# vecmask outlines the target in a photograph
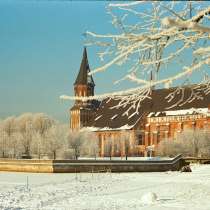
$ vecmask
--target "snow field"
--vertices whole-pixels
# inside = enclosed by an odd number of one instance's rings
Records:
[[[0,209],[3,210],[104,210],[121,209],[125,210],[130,209],[167,210],[180,210],[185,209],[206,210],[210,210],[210,165],[192,165],[193,173],[167,172],[143,173],[103,173],[59,174],[46,174],[24,173],[16,173],[0,172]]]

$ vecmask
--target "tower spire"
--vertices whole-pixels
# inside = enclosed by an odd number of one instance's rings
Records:
[[[90,71],[87,55],[87,52],[86,47],[84,47],[82,60],[80,65],[80,69],[76,79],[74,85],[90,85],[95,86],[92,76],[88,74]]]
[[[91,75],[89,75],[90,70],[87,55],[87,51],[85,47],[84,47],[82,60],[80,66],[79,72],[76,79],[74,84],[74,88],[75,96],[84,97],[94,96],[94,89],[95,85],[93,79]],[[80,100],[76,100],[74,105],[70,110],[70,125],[71,129],[79,129],[84,126],[87,126],[88,123],[98,105],[97,106],[96,100],[90,100],[84,101]]]

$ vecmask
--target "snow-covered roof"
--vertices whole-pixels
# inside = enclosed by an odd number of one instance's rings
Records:
[[[96,117],[95,120],[95,121],[101,118],[103,116],[101,115],[100,115]]]
[[[119,107],[120,100],[115,99],[111,98],[107,98],[103,100],[92,118],[88,123],[88,127],[95,131],[104,130],[116,130],[129,129],[134,128],[136,124],[140,122],[144,123],[143,121],[146,117],[150,117],[154,116],[158,117],[160,116],[183,115],[195,113],[202,113],[208,115],[208,107],[210,104],[210,94],[200,93],[198,94],[203,96],[202,99],[189,100],[185,103],[174,106],[177,101],[189,99],[189,98],[192,93],[191,86],[185,87],[184,95],[176,94],[173,100],[167,101],[166,99],[169,94],[173,93],[176,88],[160,89],[154,89],[151,93],[151,99],[147,98],[143,101],[141,103],[137,111],[136,107],[132,107],[131,104],[127,104],[124,106]]]
[[[208,108],[190,108],[190,109],[174,110],[159,112],[150,112],[147,116],[147,117],[151,117],[168,116],[179,116],[186,115],[201,114],[209,116],[210,113]]]
[[[116,114],[112,117],[111,118],[112,120],[116,118],[118,115],[119,114]]]
[[[87,130],[92,131],[108,131],[123,130],[129,130],[133,128],[133,125],[129,126],[127,123],[126,125],[124,125],[120,127],[116,128],[104,127],[103,128],[97,127],[86,127]]]

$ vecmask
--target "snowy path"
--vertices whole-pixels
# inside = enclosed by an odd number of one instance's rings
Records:
[[[210,165],[193,166],[193,173],[168,172],[156,173],[130,173],[112,174],[108,173],[104,174],[78,174],[77,177],[73,174],[43,174],[21,173],[14,173],[0,172],[0,209],[3,210],[97,210],[128,209],[169,210],[180,210],[185,209],[210,210]],[[141,199],[144,195],[151,192],[157,194],[157,200],[152,203],[143,203]],[[27,188],[27,176],[29,184]]]

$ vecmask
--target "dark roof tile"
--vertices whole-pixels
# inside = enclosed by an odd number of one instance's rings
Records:
[[[181,100],[182,96],[178,90],[177,87],[173,88],[165,89],[157,89],[152,91],[151,98],[153,99],[146,99],[142,102],[137,115],[137,113],[130,117],[135,110],[134,109],[129,112],[128,116],[124,114],[126,110],[131,106],[129,104],[125,107],[115,108],[111,108],[118,104],[120,100],[109,99],[111,98],[104,99],[101,103],[94,116],[89,123],[89,127],[107,128],[106,127],[110,128],[115,129],[122,127],[126,125],[132,127],[140,120],[146,116],[151,112],[163,112],[169,110],[178,110],[194,108],[207,108],[210,103],[210,94],[206,95],[198,89],[195,90],[195,94],[201,95],[204,99],[199,99],[191,100],[187,103],[182,103],[191,97],[192,91],[193,86],[188,86],[181,89],[184,93],[184,98],[185,99]],[[177,89],[177,93],[174,96],[173,100],[167,102],[166,97],[171,94]],[[176,107],[172,105],[177,104]],[[97,119],[100,115],[102,116]],[[164,115],[163,113],[160,115]]]

